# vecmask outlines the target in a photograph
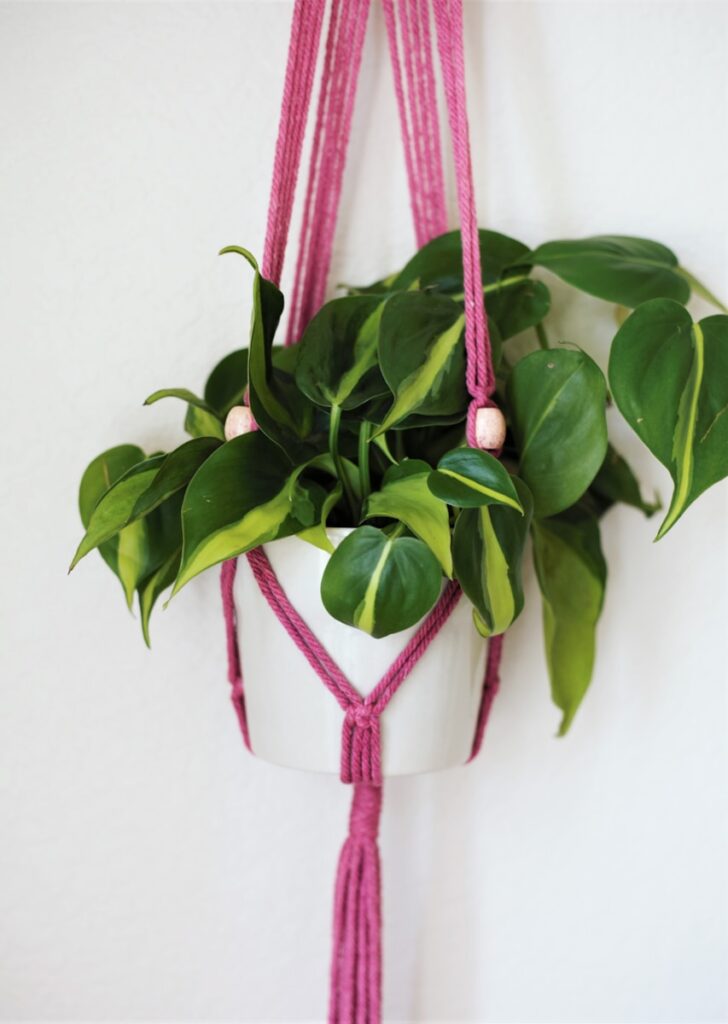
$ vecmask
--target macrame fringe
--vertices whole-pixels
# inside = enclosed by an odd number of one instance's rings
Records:
[[[335,892],[329,1016],[329,1024],[377,1024],[381,1019],[381,928],[380,861],[377,840],[382,800],[382,787],[360,782],[354,786],[349,833],[340,854]]]

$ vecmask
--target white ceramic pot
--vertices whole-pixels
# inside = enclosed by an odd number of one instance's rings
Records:
[[[260,592],[246,558],[240,557],[234,586],[248,723],[254,754],[279,765],[321,772],[339,773],[343,711],[288,635]],[[471,604],[463,597],[381,716],[383,774],[390,776],[439,770],[465,763],[470,754],[481,696],[486,645],[473,626]],[[298,612],[362,697],[370,693],[418,627],[377,640],[330,617],[320,599],[320,581],[330,555],[293,536],[269,545],[264,549],[283,589]],[[328,534],[336,546],[351,530],[331,529]]]

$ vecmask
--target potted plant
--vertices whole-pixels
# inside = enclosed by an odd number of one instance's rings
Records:
[[[187,440],[167,455],[124,444],[96,456],[82,476],[79,503],[85,532],[71,566],[95,548],[119,579],[130,607],[136,598],[147,644],[152,608],[168,588],[173,596],[199,573],[265,544],[285,585],[297,583],[300,615],[311,620],[332,655],[363,666],[369,679],[379,649],[386,665],[434,606],[449,578],[458,582],[467,600],[448,624],[447,646],[417,667],[431,696],[455,723],[447,745],[437,736],[419,759],[406,753],[390,770],[417,770],[459,761],[476,713],[485,638],[503,633],[523,609],[522,562],[528,536],[543,603],[543,633],[553,699],[562,712],[560,734],[567,732],[590,681],[608,569],[600,546],[600,520],[619,501],[651,517],[662,508],[658,500],[646,500],[629,465],[609,442],[606,413],[611,402],[671,476],[674,486],[655,537],[662,538],[701,493],[728,474],[728,319],[723,306],[681,266],[671,250],[650,240],[609,235],[530,247],[495,231],[480,231],[483,289],[498,385],[497,398],[508,428],[504,436],[484,439],[494,453],[465,445],[466,410],[462,257],[459,233],[444,234],[423,247],[399,272],[326,302],[293,346],[273,345],[284,297],[259,271],[253,255],[237,246],[222,250],[243,256],[253,270],[253,311],[249,345],[226,356],[211,372],[201,396],[180,387],[154,391],[146,405],[169,397],[184,402]],[[285,756],[290,737],[284,702],[294,669],[284,660],[275,674],[264,642],[246,645],[246,690],[255,695],[249,713],[272,760],[329,767],[315,733],[309,749]],[[611,344],[607,377],[584,349],[582,338],[554,342],[549,335],[550,291],[538,268],[619,309],[621,323]],[[259,595],[241,578],[238,595],[245,603],[252,638],[268,629]],[[686,308],[692,290],[724,311],[695,323]],[[317,716],[321,687],[296,690],[300,715]],[[410,709],[410,728],[423,743],[423,731]],[[466,677],[460,697],[453,697],[458,675]],[[286,658],[280,644],[271,657]]]

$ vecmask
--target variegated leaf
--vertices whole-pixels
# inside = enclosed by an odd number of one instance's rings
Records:
[[[402,522],[427,545],[437,558],[444,572],[448,577],[452,576],[452,562],[449,519],[447,505],[434,494],[427,484],[432,469],[426,462],[407,458],[402,463],[390,467],[385,473],[380,490],[371,494],[367,500],[364,518],[369,519],[379,517],[396,519]]]
[[[400,535],[401,526],[389,533],[367,525],[358,528],[342,541],[330,559],[322,577],[321,592],[323,604],[333,617],[378,638],[403,630],[417,623],[438,600],[442,583],[442,574],[436,558],[421,540]]]
[[[453,555],[455,574],[465,594],[474,605],[476,625],[484,636],[492,636],[504,632],[521,612],[524,601],[521,575],[522,557],[532,511],[532,501],[527,486],[515,477],[514,484],[523,513],[505,505],[486,505],[476,508],[465,508],[459,513],[453,536]]]
[[[182,508],[183,538],[182,560],[173,595],[192,578],[207,568],[279,537],[295,533],[315,522],[316,508],[298,486],[298,478],[305,467],[294,468],[277,445],[260,432],[256,431],[236,438],[223,445],[205,462],[192,479],[186,491]]]
[[[637,308],[618,332],[613,342],[609,368],[610,385],[618,407],[636,433],[671,474],[675,486],[669,509],[657,535],[658,539],[666,533],[695,499],[711,485],[728,476],[728,315],[714,315],[695,324],[682,305],[670,300],[653,300]]]
[[[381,319],[379,335],[379,357],[382,373],[395,399],[373,436],[380,435],[413,413],[447,416],[464,412],[467,405],[467,393],[465,387],[464,316],[459,306],[448,297],[424,292],[408,292],[395,295],[387,302]]]
[[[454,507],[477,507],[494,503],[507,505],[522,512],[521,505],[511,476],[502,464],[493,455],[481,450],[463,446],[446,453],[439,461],[436,470],[429,476],[429,487],[436,496]]]
[[[385,303],[381,296],[358,295],[340,298],[327,303],[312,320],[306,329],[300,343],[300,353],[296,369],[296,381],[300,389],[314,402],[323,407],[356,408],[371,398],[388,393],[388,388],[377,366],[377,348],[380,322]]]

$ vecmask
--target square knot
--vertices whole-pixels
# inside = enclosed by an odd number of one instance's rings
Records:
[[[358,729],[365,730],[372,729],[375,717],[375,712],[371,705],[359,704],[350,706],[346,713],[346,716],[350,724]]]
[[[361,703],[349,705],[344,716],[342,735],[341,781],[357,783],[365,782],[377,785],[381,783],[381,749],[379,712],[374,706]]]

